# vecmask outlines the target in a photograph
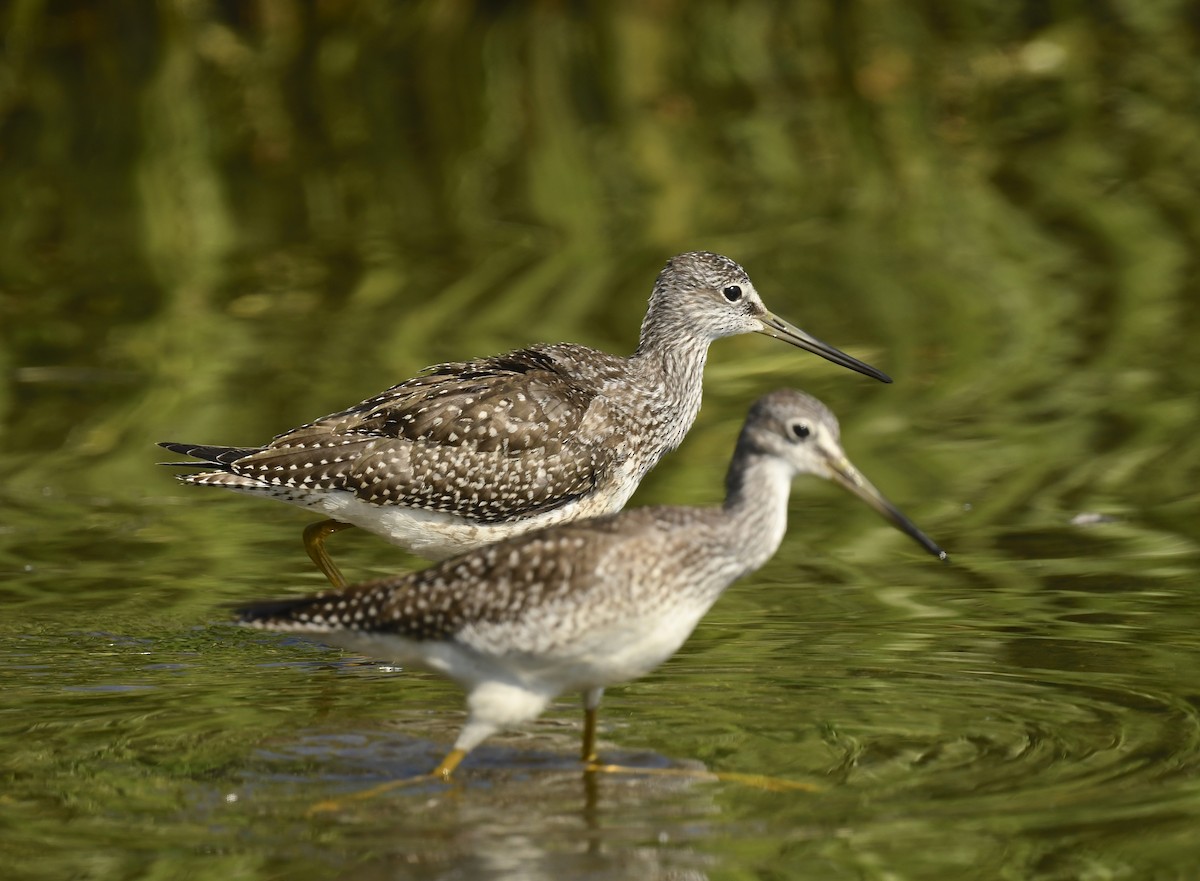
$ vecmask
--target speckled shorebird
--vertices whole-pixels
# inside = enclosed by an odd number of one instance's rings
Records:
[[[885,374],[816,339],[767,310],[743,268],[727,256],[694,251],[671,258],[656,280],[636,351],[626,358],[571,344],[541,345],[479,360],[439,365],[364,402],[281,434],[263,447],[204,446],[166,442],[159,445],[203,462],[179,464],[207,469],[180,477],[184,482],[226,488],[285,501],[324,513],[330,519],[309,525],[304,538],[308,554],[336,588],[346,584],[324,548],[326,536],[354,524],[434,561],[543,526],[620,511],[647,472],[685,437],[701,406],[703,369],[712,340],[750,332],[769,335],[883,382],[891,382]]]
[[[784,390],[767,395],[753,406],[742,430],[728,472],[726,501],[722,507],[644,507],[597,519],[558,525],[486,546],[418,572],[307,597],[251,604],[239,610],[240,623],[266,630],[292,632],[361,653],[442,673],[467,691],[468,718],[453,748],[432,774],[447,779],[467,753],[495,731],[535,718],[559,693],[579,690],[584,696],[583,761],[595,764],[596,713],[605,686],[644,675],[673,655],[729,584],[759,567],[775,553],[785,532],[790,481],[797,474],[812,474],[835,481],[867,502],[931,553],[944,560],[947,555],[880,494],[849,461],[840,446],[838,421],[824,405],[806,394]]]

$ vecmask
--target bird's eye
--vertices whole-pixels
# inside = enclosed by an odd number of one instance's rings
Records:
[[[798,422],[790,426],[792,434],[799,440],[804,440],[808,438],[810,434],[810,429],[806,424]]]
[[[723,290],[723,296],[730,302],[735,302],[741,299],[743,293],[742,288],[738,285],[728,285]]]

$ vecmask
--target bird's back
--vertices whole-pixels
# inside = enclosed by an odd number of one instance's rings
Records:
[[[185,476],[187,482],[224,485],[245,490],[280,488],[301,493],[345,491],[372,505],[407,507],[456,515],[478,523],[493,523],[530,516],[565,505],[604,486],[631,454],[628,438],[642,406],[635,393],[613,394],[628,373],[628,360],[572,344],[534,347],[475,361],[439,365],[353,407],[328,415],[277,436],[267,445],[232,461],[212,459],[222,470]]]
[[[606,517],[555,526],[483,547],[422,570],[295,601],[247,607],[248,623],[290,620],[295,629],[316,632],[359,629],[396,635],[412,641],[454,641],[491,654],[543,653],[585,637],[588,632],[635,624],[633,618],[653,617],[654,609],[697,605],[706,609],[727,583],[740,574],[736,563],[714,552],[718,509],[645,506]]]

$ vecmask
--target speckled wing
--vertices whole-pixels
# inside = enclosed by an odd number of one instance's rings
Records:
[[[322,632],[341,630],[393,633],[417,641],[453,639],[483,652],[537,652],[623,619],[631,608],[647,608],[646,597],[623,596],[648,589],[666,603],[673,602],[672,592],[660,590],[665,576],[657,567],[687,570],[693,544],[672,542],[672,536],[705,528],[711,514],[702,509],[642,508],[580,523],[565,524],[484,547],[417,572],[303,598],[249,604],[240,610],[242,622],[270,629]],[[587,595],[596,589],[605,593],[605,603]]]
[[[602,391],[606,380],[619,369],[619,359],[580,347],[546,346],[464,363],[439,365],[360,404],[277,436],[268,446],[230,464],[231,471],[278,485],[350,491],[373,504],[398,505],[455,514],[480,522],[498,522],[555,508],[589,492],[620,460],[625,442]],[[581,359],[587,359],[592,369],[580,372]]]

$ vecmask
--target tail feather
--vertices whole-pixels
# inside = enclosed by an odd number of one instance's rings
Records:
[[[270,628],[288,624],[295,621],[297,612],[312,608],[315,604],[315,596],[308,596],[240,603],[230,607],[238,624]]]
[[[263,447],[236,447],[190,444],[171,442],[158,442],[159,446],[181,455],[200,460],[199,462],[158,463],[175,467],[209,467],[216,465],[226,469],[232,464],[245,457],[262,451]]]

